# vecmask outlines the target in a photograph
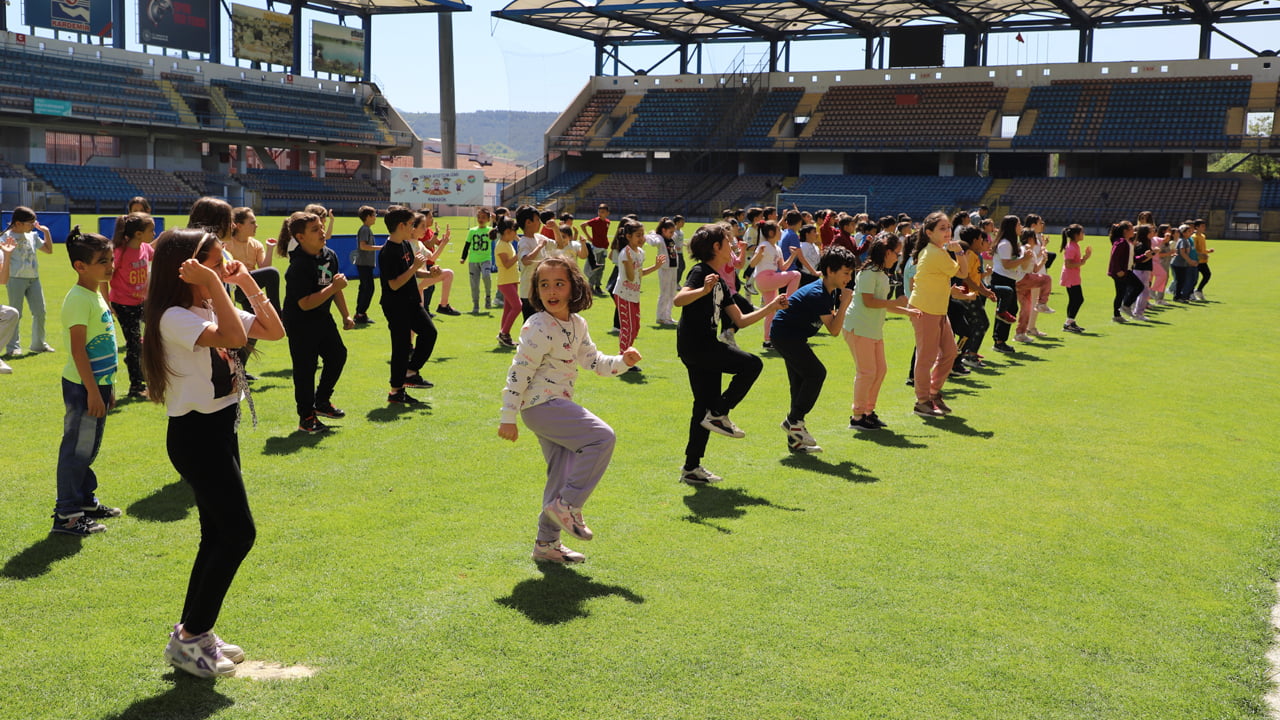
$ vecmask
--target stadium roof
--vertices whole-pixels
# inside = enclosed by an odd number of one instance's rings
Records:
[[[1115,25],[1194,23],[1201,25],[1255,14],[1239,9],[1258,0],[986,0],[598,0],[591,5],[577,0],[514,0],[493,16],[590,40],[598,44],[689,43],[756,40],[787,40],[839,36],[877,36],[903,25],[941,24],[956,32],[986,32],[1002,30],[1090,28]],[[1273,19],[1276,11],[1267,7],[1262,13]]]
[[[306,5],[312,7],[340,13],[350,13],[360,15],[370,15],[412,13],[466,12],[473,9],[462,0],[307,0]]]

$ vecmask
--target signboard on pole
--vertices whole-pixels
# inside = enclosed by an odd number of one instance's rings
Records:
[[[238,4],[232,4],[232,53],[238,58],[285,66],[292,65],[293,21],[292,16]]]
[[[112,13],[111,0],[25,0],[25,22],[29,25],[65,31],[110,37],[112,22]]]
[[[425,204],[466,205],[479,205],[483,204],[484,174],[481,170],[463,170],[408,168],[391,168],[391,203],[417,207]]]
[[[365,35],[362,29],[345,27],[317,21],[312,21],[312,71],[359,77],[364,75],[364,51]]]
[[[201,53],[210,53],[211,0],[139,0],[139,41],[145,45],[155,45]]]

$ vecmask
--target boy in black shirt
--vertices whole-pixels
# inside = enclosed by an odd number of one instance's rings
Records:
[[[413,237],[414,212],[401,206],[391,206],[384,218],[389,235],[378,257],[381,288],[380,303],[387,321],[391,340],[390,373],[388,403],[417,403],[415,399],[405,393],[405,387],[428,388],[434,385],[421,377],[420,370],[430,357],[437,338],[437,331],[423,304],[416,279],[440,275],[439,266],[424,267],[428,257],[422,253],[414,253],[408,241]],[[413,333],[417,334],[416,345],[411,338]]]
[[[726,313],[737,328],[745,328],[778,309],[787,307],[787,297],[781,293],[766,306],[744,315],[734,301],[727,285],[715,269],[725,267],[731,259],[733,238],[728,235],[723,224],[701,226],[689,242],[689,254],[700,263],[691,268],[682,289],[675,296],[674,305],[683,309],[677,330],[677,352],[688,373],[694,399],[685,461],[679,480],[691,485],[703,485],[723,480],[700,466],[710,431],[737,439],[746,435],[728,419],[728,413],[743,400],[763,369],[763,362],[757,357],[718,340],[718,322],[721,312]],[[727,389],[721,393],[721,375],[726,373],[733,376]]]
[[[297,246],[290,254],[290,263],[285,275],[285,294],[281,316],[286,329],[292,362],[296,406],[299,417],[299,430],[312,434],[326,431],[328,427],[318,420],[317,415],[333,418],[345,417],[345,413],[332,405],[331,398],[346,361],[347,351],[330,312],[330,306],[336,301],[345,330],[354,327],[343,292],[348,282],[339,271],[339,262],[335,253],[326,246],[324,229],[318,215],[296,211],[285,224],[288,237],[279,238],[278,242],[288,243],[290,239],[297,240]],[[317,361],[323,359],[323,367],[318,386],[314,383]]]

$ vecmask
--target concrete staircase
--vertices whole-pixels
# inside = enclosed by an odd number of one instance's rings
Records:
[[[209,88],[211,103],[215,111],[225,120],[227,128],[234,129],[244,129],[244,125],[237,115],[227,99],[221,87],[211,85]]]
[[[161,78],[157,80],[157,84],[162,92],[169,100],[172,106],[184,125],[198,126],[199,122],[185,100],[169,80]]]

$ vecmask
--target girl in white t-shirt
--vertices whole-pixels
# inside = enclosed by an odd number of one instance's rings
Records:
[[[212,630],[239,565],[254,544],[255,530],[242,479],[238,443],[239,402],[247,385],[236,352],[252,338],[279,340],[285,333],[276,310],[240,261],[224,261],[222,242],[213,234],[192,228],[163,232],[156,244],[145,314],[147,331],[143,340],[143,362],[150,400],[165,404],[168,416],[167,451],[174,468],[191,485],[200,518],[201,538],[179,623],[175,625],[164,654],[170,664],[198,677],[230,676],[244,656],[242,648],[223,642]],[[235,309],[223,283],[237,286],[249,300],[253,314]]]
[[[673,318],[674,298],[679,287],[679,252],[675,244],[676,222],[669,218],[664,217],[659,222],[654,232],[645,236],[645,240],[658,256],[664,256],[668,259],[661,264],[658,271],[659,289],[656,312],[656,320],[658,324],[673,326],[677,324]]]
[[[778,246],[780,235],[776,222],[771,221],[761,223],[758,230],[760,240],[749,264],[755,271],[754,277],[756,286],[761,293],[762,302],[766,305],[784,289],[787,296],[795,292],[799,285],[801,276],[798,271],[783,269],[793,260],[795,256],[784,259]],[[772,349],[771,338],[771,330],[774,312],[764,318],[764,350]]]
[[[643,267],[645,256],[644,248],[645,238],[643,224],[633,220],[623,220],[614,243],[619,274],[613,291],[619,317],[619,347],[621,352],[632,346],[640,329],[640,301],[642,277],[656,271],[667,259],[665,254],[659,255],[653,265],[647,268]],[[629,372],[638,372],[639,368],[633,365]]]

